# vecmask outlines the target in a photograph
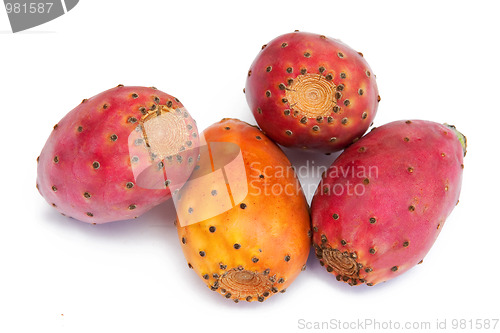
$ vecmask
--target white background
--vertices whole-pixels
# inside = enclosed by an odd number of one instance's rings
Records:
[[[316,321],[371,319],[381,321],[416,322],[446,320],[450,332],[453,319],[477,319],[498,318],[500,215],[498,145],[500,60],[498,7],[494,1],[415,1],[248,1],[117,1],[82,0],[73,10],[58,19],[25,32],[12,35],[5,11],[0,10],[0,110],[2,116],[0,246],[0,332],[209,332],[233,330],[240,332],[300,331],[299,320]],[[424,119],[454,124],[469,138],[461,198],[424,263],[392,281],[372,287],[352,287],[338,282],[311,256],[307,268],[287,290],[261,303],[234,303],[209,290],[185,262],[173,223],[176,215],[169,203],[159,206],[137,220],[94,226],[62,217],[45,202],[35,189],[36,160],[54,124],[81,101],[117,84],[154,86],[179,98],[198,122],[200,131],[224,117],[236,117],[255,124],[242,91],[249,66],[262,46],[276,36],[298,29],[338,38],[363,54],[375,73],[382,99],[374,125],[401,119]],[[311,158],[318,165],[329,165],[336,156],[289,154],[298,167]],[[309,201],[319,178],[301,178]]]

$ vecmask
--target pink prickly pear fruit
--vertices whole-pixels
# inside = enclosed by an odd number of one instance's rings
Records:
[[[160,91],[153,87],[127,87],[120,85],[83,101],[55,125],[38,159],[37,188],[46,201],[62,214],[85,222],[97,224],[114,221],[135,218],[164,201],[187,180],[193,169],[198,155],[198,136],[195,122],[177,98]]]
[[[274,141],[284,146],[300,148],[327,153],[341,150],[361,137],[369,127],[375,117],[380,99],[374,73],[361,54],[338,40],[321,35],[297,31],[279,36],[264,46],[252,64],[248,73],[245,90],[247,101],[254,116],[261,129]]]
[[[465,137],[452,126],[420,120],[390,122],[375,129],[344,151],[326,172],[317,189],[312,204],[313,244],[321,264],[340,281],[354,285],[364,283],[370,286],[393,278],[405,272],[420,262],[430,249],[443,227],[445,221],[458,202],[461,185],[466,144]]]
[[[181,245],[189,267],[195,271],[209,288],[234,301],[262,302],[276,293],[285,291],[305,267],[310,249],[310,217],[306,200],[291,164],[281,149],[263,134],[258,128],[236,119],[224,119],[204,130],[203,135],[210,153],[201,153],[200,161],[187,184],[180,190],[176,206],[178,215],[177,228]]]

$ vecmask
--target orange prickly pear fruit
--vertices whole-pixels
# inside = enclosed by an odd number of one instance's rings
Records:
[[[289,161],[281,149],[263,134],[258,128],[236,119],[224,119],[205,130],[200,139],[205,148],[200,149],[201,157],[190,179],[174,198],[178,215],[177,226],[182,248],[188,263],[211,289],[236,302],[241,300],[261,302],[275,293],[284,291],[305,267],[310,247],[311,238],[309,209],[299,182]]]

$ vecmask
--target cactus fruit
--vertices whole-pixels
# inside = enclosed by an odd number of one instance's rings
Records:
[[[354,285],[364,283],[371,286],[398,276],[419,263],[430,249],[443,227],[445,220],[458,202],[461,185],[466,144],[465,138],[454,127],[421,120],[391,122],[375,129],[344,151],[326,172],[317,189],[312,202],[313,245],[321,264],[339,280]]]
[[[134,218],[169,198],[173,187],[177,188],[189,177],[197,158],[198,139],[196,125],[179,100],[155,88],[137,87],[126,87],[121,85],[85,100],[70,112],[55,126],[38,159],[37,187],[42,196],[61,213],[82,221],[96,224]]]
[[[284,291],[305,267],[310,247],[311,230],[308,206],[296,175],[284,153],[256,127],[235,119],[224,119],[202,132],[210,154],[201,150],[201,158],[190,179],[181,190],[176,206],[178,215],[177,226],[182,248],[188,263],[211,289],[236,302],[241,300],[261,302],[275,293]],[[229,201],[228,193],[232,196],[231,203],[227,208],[223,201]],[[240,165],[236,164],[237,159],[229,156],[242,156]],[[214,181],[217,171],[221,174],[220,182]],[[188,220],[198,212],[198,219]]]
[[[327,153],[341,150],[361,137],[369,127],[375,117],[380,99],[375,76],[361,53],[355,51],[338,40],[316,34],[297,32],[281,35],[264,46],[252,64],[248,73],[245,90],[247,101],[256,120],[263,132],[276,142],[287,147],[294,147]]]

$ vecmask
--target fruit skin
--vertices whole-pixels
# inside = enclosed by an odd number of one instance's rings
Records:
[[[177,129],[187,126],[192,128],[181,135],[191,136],[193,148],[198,146],[197,128],[194,121],[176,98],[154,88],[138,87],[127,87],[120,85],[83,101],[56,124],[38,159],[38,168],[37,187],[41,195],[62,214],[85,222],[97,224],[108,222],[135,218],[172,196],[170,189],[164,186],[165,179],[161,168],[158,168],[159,158],[152,159],[151,149],[145,145],[153,139],[152,135],[148,142],[143,138],[144,126],[157,115],[158,110],[163,115],[168,112],[184,112],[172,126]],[[187,178],[194,167],[194,160],[190,165],[186,162],[171,166],[169,175],[181,182]],[[143,184],[138,184],[134,176],[141,177]],[[197,154],[194,149],[183,154]],[[165,162],[165,170],[170,164]]]
[[[276,142],[287,147],[302,148],[327,153],[341,150],[363,135],[374,119],[380,99],[374,74],[363,56],[338,40],[315,34],[297,31],[279,36],[264,46],[249,69],[245,90],[247,101],[256,120],[263,132]],[[300,99],[295,91],[301,91]]]
[[[313,244],[321,264],[338,279],[353,285],[363,282],[372,285],[394,278],[419,263],[430,249],[441,230],[446,219],[458,202],[463,172],[463,160],[466,144],[462,145],[454,129],[434,122],[419,120],[394,122],[378,127],[343,152],[327,171],[319,185],[312,202]]]
[[[310,217],[307,202],[289,161],[283,152],[257,128],[237,119],[224,119],[206,129],[203,134],[207,143],[228,142],[237,144],[241,150],[245,171],[242,177],[236,178],[226,170],[228,177],[234,177],[229,184],[234,195],[234,189],[248,183],[248,193],[241,202],[235,201],[233,206],[229,210],[196,223],[192,222],[185,226],[176,221],[181,246],[188,263],[211,289],[236,302],[241,300],[252,301],[263,301],[272,294],[284,291],[305,267],[310,247]],[[182,196],[176,207],[179,216],[193,208],[195,212],[203,207],[203,203],[208,201],[210,206],[215,207],[220,204],[221,195],[226,187],[225,183],[217,184],[207,180],[204,185],[198,184],[190,190],[190,182],[181,190]],[[208,157],[201,153],[202,168],[194,170],[191,180],[204,172],[203,161]],[[244,291],[237,287],[238,283],[257,284]],[[286,187],[288,192],[278,192]],[[280,170],[289,171],[279,175]],[[274,185],[275,192],[270,192]]]

